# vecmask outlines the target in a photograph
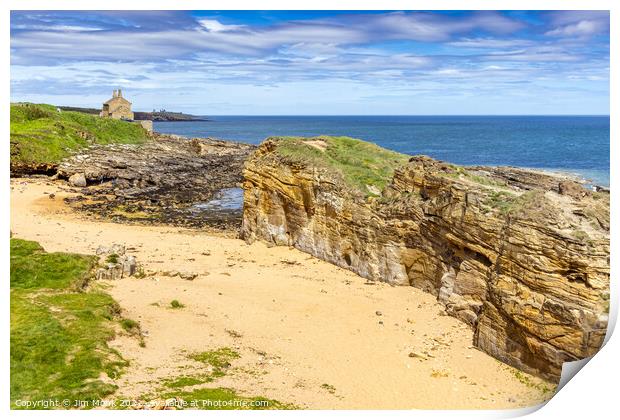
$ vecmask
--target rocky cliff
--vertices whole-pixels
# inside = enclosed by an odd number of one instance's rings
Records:
[[[344,138],[321,137],[317,138],[272,138],[265,141],[245,164],[244,207],[242,237],[249,241],[260,239],[278,245],[292,246],[372,280],[417,287],[435,295],[445,305],[447,313],[469,324],[475,332],[474,346],[511,365],[556,381],[559,377],[563,362],[592,356],[601,346],[606,332],[609,300],[609,193],[588,191],[572,180],[514,168],[464,168],[420,156],[411,157],[389,152],[367,143]]]

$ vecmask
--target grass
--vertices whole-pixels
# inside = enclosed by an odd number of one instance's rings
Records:
[[[123,318],[120,323],[122,328],[126,331],[130,333],[134,333],[139,332],[140,326],[139,328],[139,323],[131,319]]]
[[[190,358],[196,361],[210,365],[214,369],[210,374],[194,376],[183,376],[163,381],[164,385],[175,390],[163,394],[159,398],[181,398],[185,404],[179,408],[200,409],[223,409],[227,410],[234,409],[295,409],[293,405],[282,403],[278,401],[259,396],[251,397],[240,395],[234,389],[220,387],[214,388],[196,388],[196,386],[211,382],[216,378],[224,376],[232,361],[237,359],[241,356],[233,349],[225,347],[213,350],[191,354]],[[183,389],[189,387],[195,387],[192,389]]]
[[[389,182],[393,176],[395,169],[408,161],[409,156],[385,149],[371,143],[347,137],[320,136],[315,138],[287,137],[271,138],[277,142],[277,151],[281,155],[303,163],[330,169],[340,174],[346,182],[368,196],[377,195],[369,190],[367,186],[375,187],[381,191]],[[324,149],[312,146],[310,142],[317,142],[324,143]]]
[[[534,381],[528,376],[522,372],[514,368],[510,368],[510,370],[519,381],[526,386],[537,390],[544,394],[554,392],[554,390],[546,385],[546,384],[542,382]]]
[[[37,243],[12,238],[10,244],[11,252],[10,283],[11,287],[10,318],[10,337],[11,407],[18,408],[15,403],[18,399],[31,401],[55,399],[86,400],[100,399],[114,392],[117,387],[109,380],[118,377],[127,363],[116,351],[108,347],[107,342],[114,337],[114,328],[120,309],[117,303],[107,294],[94,291],[85,292],[81,290],[86,279],[90,277],[97,258],[83,255],[59,253],[46,253]]]
[[[503,191],[491,191],[487,196],[481,203],[489,207],[497,210],[503,214],[508,214],[512,210],[517,198],[515,194]]]
[[[38,243],[16,239],[11,239],[11,250],[10,285],[11,289],[65,289],[74,284],[83,284],[90,275],[90,271],[96,263],[96,258],[92,256],[60,253],[46,253]]]
[[[170,307],[174,309],[180,309],[185,307],[185,305],[181,303],[177,300],[175,299],[170,302]]]
[[[232,361],[240,357],[239,353],[228,347],[223,347],[218,349],[194,354],[190,355],[190,359],[211,365],[214,369],[214,373],[221,372],[230,366]]]
[[[123,121],[98,117],[78,112],[63,111],[59,113],[54,105],[17,103],[10,106],[10,132],[11,154],[11,168],[28,165],[47,164],[57,164],[64,158],[92,144],[137,144],[145,142],[148,138],[147,132],[139,125]]]

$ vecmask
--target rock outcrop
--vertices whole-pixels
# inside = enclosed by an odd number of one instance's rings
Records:
[[[562,178],[514,168],[464,168],[420,156],[411,157],[407,163],[386,173],[385,186],[369,185],[365,190],[354,185],[329,153],[334,139],[326,138],[304,140],[293,145],[283,139],[267,139],[245,164],[243,236],[248,241],[259,239],[278,245],[292,246],[370,279],[417,287],[435,295],[445,305],[447,313],[469,324],[475,332],[474,345],[497,358],[522,370],[555,380],[559,378],[563,362],[592,356],[600,347],[606,333],[609,299],[609,194],[589,191]]]
[[[138,268],[135,256],[126,255],[125,250],[125,246],[118,244],[114,244],[110,247],[100,246],[96,249],[96,254],[103,257],[102,267],[99,267],[96,272],[96,276],[97,280],[116,280],[131,276],[136,274]]]
[[[96,145],[84,150],[80,153],[63,160],[58,167],[58,176],[69,181],[70,185],[80,187],[82,196],[76,199],[76,208],[98,215],[112,218],[119,221],[135,221],[201,227],[206,225],[225,228],[233,225],[236,229],[240,225],[241,209],[232,210],[228,213],[212,216],[192,205],[209,201],[221,189],[238,187],[241,183],[243,162],[256,147],[252,145],[212,139],[188,138],[170,135],[157,135],[147,143],[136,145]]]

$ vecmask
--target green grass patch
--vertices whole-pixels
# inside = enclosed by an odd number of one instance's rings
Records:
[[[35,242],[11,239],[11,267],[10,338],[11,406],[17,409],[16,400],[78,399],[82,400],[101,399],[117,390],[111,379],[116,378],[127,364],[116,351],[108,347],[107,342],[114,337],[114,321],[120,311],[117,303],[106,293],[80,291],[82,282],[91,275],[96,258],[82,255],[59,253],[47,253]]]
[[[185,305],[180,302],[179,301],[175,299],[170,302],[170,307],[174,309],[180,309],[185,307]]]
[[[139,331],[139,323],[133,320],[125,318],[126,319],[122,319],[120,323],[123,329],[128,332],[133,333],[137,331]]]
[[[11,167],[36,164],[57,164],[64,158],[92,144],[137,144],[145,142],[148,138],[148,134],[140,125],[118,120],[103,118],[78,112],[63,111],[59,113],[54,105],[22,103],[10,105],[10,125]]]
[[[183,409],[229,410],[234,409],[295,409],[294,405],[286,404],[260,396],[250,397],[238,394],[235,390],[228,388],[196,388],[196,386],[211,382],[217,378],[225,375],[225,370],[231,366],[231,362],[241,356],[236,351],[227,347],[223,347],[214,350],[191,354],[189,358],[213,366],[213,372],[207,375],[185,376],[164,380],[163,384],[175,390],[164,394],[158,398],[181,398],[184,405],[176,406]],[[194,387],[194,389],[183,390],[188,387]]]
[[[392,177],[396,168],[406,163],[411,156],[384,149],[372,143],[347,137],[320,136],[313,138],[291,137],[281,137],[271,138],[277,142],[277,150],[280,155],[311,165],[331,169],[342,175],[343,179],[350,185],[362,192],[367,196],[375,195],[366,186],[376,187],[380,191],[388,184]]]
[[[61,253],[46,253],[38,243],[16,239],[11,239],[10,272],[10,289],[36,289],[40,288],[51,289],[63,289],[73,286],[80,286],[90,277],[92,269],[96,263],[96,258],[91,256]]]
[[[232,361],[240,357],[239,353],[232,349],[227,347],[223,347],[218,349],[199,353],[195,353],[190,356],[191,359],[204,363],[211,365],[214,369],[215,372],[230,367]]]
[[[508,214],[513,208],[516,202],[517,198],[515,194],[503,191],[494,191],[489,193],[485,199],[481,203],[493,209],[497,210],[502,214]]]

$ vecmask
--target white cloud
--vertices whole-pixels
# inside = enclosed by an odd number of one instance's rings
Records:
[[[63,31],[78,32],[95,31],[99,31],[103,28],[96,27],[92,27],[73,25],[36,25],[18,24],[10,26],[13,29],[26,30],[49,31]]]
[[[583,20],[578,22],[563,26],[557,28],[547,32],[545,34],[549,36],[570,37],[574,37],[589,36],[606,31],[609,23],[602,20]]]
[[[106,31],[85,30],[88,25],[97,26],[99,20],[28,21],[29,27],[11,33],[11,86],[14,100],[43,100],[60,104],[79,104],[95,106],[115,88],[121,87],[133,98],[136,109],[163,107],[197,113],[319,113],[412,112],[431,101],[436,101],[438,108],[452,102],[442,102],[441,97],[508,98],[520,95],[536,95],[545,88],[554,93],[582,86],[581,97],[591,87],[604,91],[608,88],[608,44],[584,35],[605,29],[606,14],[575,13],[547,15],[543,29],[530,32],[523,30],[527,24],[494,12],[469,13],[459,16],[428,12],[392,12],[376,14],[345,14],[330,18],[284,22],[262,25],[228,25],[214,18],[178,20],[161,27],[156,25],[161,17],[148,15],[133,24],[120,25],[118,17],[108,16]],[[402,103],[394,103],[394,97],[402,98]],[[378,98],[370,104],[364,98]]]
[[[223,24],[216,20],[212,19],[201,19],[197,21],[202,26],[210,32],[220,32],[233,31],[245,28],[245,25],[227,25]]]
[[[551,21],[553,28],[545,33],[545,35],[556,37],[587,37],[599,34],[607,33],[609,30],[609,11],[563,11],[561,12],[555,12],[551,14]]]
[[[446,44],[454,47],[465,48],[479,48],[483,49],[500,48],[511,48],[529,46],[534,44],[534,41],[521,39],[505,39],[483,38],[464,38],[457,41],[449,42]]]

